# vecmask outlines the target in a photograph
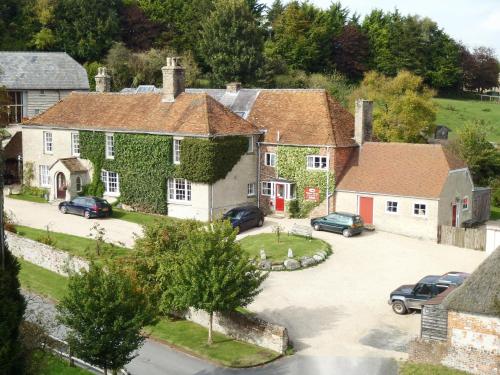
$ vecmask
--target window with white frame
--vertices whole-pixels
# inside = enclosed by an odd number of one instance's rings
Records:
[[[250,153],[254,152],[254,138],[255,137],[252,136],[248,137],[248,148],[247,152]]]
[[[173,160],[174,164],[180,164],[180,157],[181,143],[181,139],[174,139],[173,142]]]
[[[462,200],[462,209],[465,211],[469,209],[469,199],[468,197],[464,197]]]
[[[262,195],[267,196],[274,196],[274,184],[271,182],[262,182]]]
[[[71,145],[72,155],[75,156],[80,156],[80,150],[79,133],[75,132],[74,132],[72,133],[71,134]]]
[[[169,200],[174,201],[180,201],[191,202],[191,182],[185,179],[174,178],[168,180],[168,194]]]
[[[389,213],[397,213],[398,211],[398,202],[396,201],[387,201],[386,204],[386,212]]]
[[[106,158],[109,159],[114,159],[115,154],[114,147],[114,135],[112,134],[106,134],[105,141],[106,142],[105,146],[105,150]]]
[[[105,194],[110,195],[118,195],[119,193],[119,177],[117,173],[115,172],[103,170],[101,172],[101,179],[105,189]]]
[[[52,133],[50,132],[43,132],[43,139],[44,149],[44,153],[53,153],[53,142]]]
[[[77,176],[75,181],[76,189],[77,192],[81,192],[82,190],[82,181],[80,176]]]
[[[49,166],[45,165],[40,165],[39,168],[39,182],[41,187],[50,187],[50,181],[49,170]]]
[[[247,196],[255,196],[256,194],[256,184],[254,183],[249,183],[247,186]]]
[[[21,123],[24,113],[23,96],[23,92],[19,91],[8,91],[9,101],[8,110],[9,119],[9,123]]]
[[[307,157],[307,169],[327,170],[327,157],[325,156],[314,155],[310,155],[308,156]]]
[[[413,214],[416,216],[426,216],[426,204],[422,203],[414,203]]]
[[[276,163],[276,154],[274,153],[265,153],[265,165],[268,166],[275,167]]]

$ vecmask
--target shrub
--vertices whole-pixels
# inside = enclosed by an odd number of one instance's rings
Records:
[[[35,187],[24,185],[21,190],[21,194],[28,195],[38,197],[45,198],[49,193],[48,189]]]
[[[37,241],[49,246],[55,246],[56,244],[56,240],[52,237],[49,225],[47,225],[46,228],[46,233],[38,238]]]
[[[300,215],[300,210],[299,203],[297,199],[293,199],[295,200],[290,201],[288,211],[289,209],[290,217],[293,218],[298,218]]]

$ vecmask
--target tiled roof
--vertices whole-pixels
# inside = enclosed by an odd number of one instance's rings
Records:
[[[89,85],[86,70],[77,62],[66,53],[62,52],[0,52],[0,86],[4,86],[8,89],[40,89],[89,90]]]
[[[81,93],[73,92],[67,97],[41,114],[27,121],[24,125],[35,126],[46,126],[56,128],[133,132],[205,136],[258,134],[259,130],[253,125],[229,110],[205,93],[195,94],[181,93],[173,103],[163,102],[161,94],[154,93],[136,94],[110,93]]]
[[[248,120],[266,131],[263,142],[288,144],[309,145],[354,146],[354,117],[336,101],[324,90],[261,90],[256,98],[248,117]]]
[[[82,172],[87,171],[87,168],[80,162],[78,158],[74,157],[70,157],[72,158],[65,158],[59,159],[50,167],[52,168],[57,162],[61,162],[70,172]]]
[[[466,164],[452,155],[440,144],[431,145],[426,144],[388,143],[376,143],[371,142],[363,144],[359,152],[358,160],[347,171],[337,185],[337,191],[349,191],[428,198],[439,198],[450,170],[465,168]]]

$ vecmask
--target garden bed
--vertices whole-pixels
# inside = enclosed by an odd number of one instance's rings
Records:
[[[329,244],[322,240],[313,238],[311,239],[305,237],[294,235],[281,234],[279,242],[275,233],[264,233],[256,235],[248,236],[240,241],[243,249],[249,253],[252,258],[256,259],[259,263],[260,268],[267,270],[272,270],[276,271],[283,270],[293,270],[312,266],[325,260],[332,252]],[[288,254],[289,249],[292,249],[293,256],[289,259]],[[265,256],[265,260],[261,256],[261,250],[264,250]]]

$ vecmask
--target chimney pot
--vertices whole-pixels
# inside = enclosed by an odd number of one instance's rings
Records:
[[[233,94],[238,92],[241,88],[241,83],[239,82],[231,82],[226,85],[226,91],[227,93],[231,93]]]
[[[109,74],[107,72],[107,68],[105,67],[98,67],[98,73],[95,77],[96,87],[96,92],[110,92],[111,90],[111,78]]]
[[[372,126],[373,118],[373,101],[361,99],[357,99],[355,103],[355,134],[354,138],[357,144],[361,146],[365,142],[372,140],[373,124]]]
[[[166,57],[166,65],[162,67],[163,81],[163,90],[162,88],[163,95],[162,102],[174,102],[176,97],[185,91],[185,72],[183,67],[181,66],[179,57]]]

